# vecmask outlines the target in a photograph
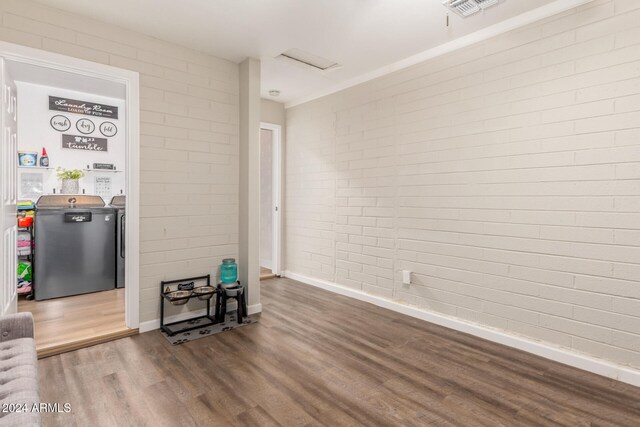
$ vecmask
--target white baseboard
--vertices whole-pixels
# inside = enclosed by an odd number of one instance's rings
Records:
[[[283,275],[288,278],[339,294],[363,301],[397,312],[498,343],[534,354],[548,359],[636,386],[640,386],[640,371],[604,360],[578,353],[569,349],[511,334],[457,318],[401,304],[391,300],[346,287],[330,282],[309,277],[289,271],[284,271]]]
[[[262,305],[261,303],[257,303],[259,304],[249,305],[247,308],[248,314],[250,315],[260,313],[262,312]]]
[[[165,319],[166,324],[185,320],[192,317],[201,316],[206,315],[206,309],[201,309],[199,310],[186,312],[171,316],[170,316]],[[160,328],[160,319],[156,319],[149,321],[141,322],[139,326],[139,332],[142,333],[158,329]],[[259,313],[262,311],[262,304],[255,304],[247,307],[248,315]],[[227,308],[229,312],[237,309],[237,305],[236,301],[230,301]]]

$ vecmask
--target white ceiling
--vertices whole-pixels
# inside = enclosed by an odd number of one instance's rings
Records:
[[[353,79],[463,36],[553,2],[553,0],[504,0],[497,6],[465,19],[451,13],[451,24],[447,29],[445,22],[447,10],[439,0],[127,0],[92,1],[79,0],[36,0],[41,3],[130,29],[206,52],[238,63],[248,56],[260,58],[262,62],[262,96],[282,102],[294,102],[331,89]],[[279,54],[291,48],[297,48],[339,63],[343,67],[322,72],[275,59]],[[268,91],[272,89],[281,90],[279,98],[270,97]]]

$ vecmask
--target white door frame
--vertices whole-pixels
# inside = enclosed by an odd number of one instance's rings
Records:
[[[17,226],[16,222],[17,196],[17,164],[15,156],[17,151],[17,102],[16,87],[8,72],[6,62],[0,57],[0,68],[2,84],[2,92],[0,96],[2,103],[2,110],[0,114],[1,131],[0,142],[0,188],[2,188],[0,206],[0,253],[2,257],[0,261],[0,279],[1,283],[0,296],[0,315],[15,313],[17,309],[16,266],[17,262]]]
[[[140,211],[139,207],[140,191],[140,175],[139,171],[140,157],[139,90],[139,74],[136,72],[28,47],[0,41],[0,56],[10,61],[19,62],[56,70],[68,72],[122,84],[126,87],[125,111],[126,117],[126,186],[127,204],[126,219],[127,223],[125,241],[127,252],[125,263],[125,321],[128,328],[137,329],[139,325],[140,302],[139,265],[140,240],[139,235]]]
[[[272,189],[273,193],[272,198],[272,225],[273,234],[272,241],[272,273],[276,275],[281,275],[281,261],[282,257],[281,248],[281,219],[282,169],[281,125],[262,122],[259,128],[272,131],[272,178],[273,176]]]

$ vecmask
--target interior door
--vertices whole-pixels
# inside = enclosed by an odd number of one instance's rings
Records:
[[[2,111],[0,115],[1,142],[0,157],[1,202],[0,211],[0,234],[2,238],[0,268],[0,315],[13,313],[17,311],[17,225],[16,217],[17,199],[17,98],[16,87],[8,72],[5,60],[0,57],[0,62],[2,97]]]

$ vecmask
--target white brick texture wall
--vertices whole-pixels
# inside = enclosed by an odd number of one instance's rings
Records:
[[[289,271],[333,282],[412,305],[537,339],[640,369],[640,1],[621,0],[600,1],[317,100],[287,110],[285,267]],[[413,271],[413,285],[403,286],[400,273],[404,269]]]
[[[183,47],[35,3],[29,0],[1,0],[0,40],[23,45],[140,72],[141,134],[141,271],[140,275],[141,301],[140,318],[142,322],[159,318],[159,281],[217,272],[216,268],[223,257],[238,257],[238,199],[239,69],[237,64]],[[172,305],[170,315],[178,312]]]

